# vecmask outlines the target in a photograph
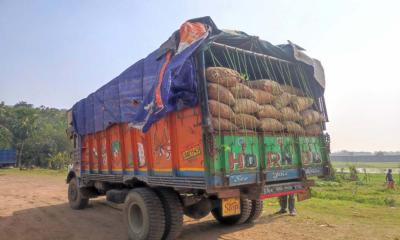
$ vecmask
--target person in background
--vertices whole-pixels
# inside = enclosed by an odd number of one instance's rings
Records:
[[[282,214],[287,213],[286,207],[287,209],[287,206],[289,210],[289,214],[292,216],[296,216],[297,212],[295,208],[295,199],[294,194],[290,194],[290,195],[279,196],[280,210],[276,213],[278,214]]]
[[[389,189],[394,189],[394,182],[392,173],[392,169],[388,169],[388,171],[386,175],[386,181],[388,190]]]

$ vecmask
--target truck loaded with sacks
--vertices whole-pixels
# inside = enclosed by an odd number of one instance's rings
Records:
[[[263,199],[297,193],[299,201],[309,198],[313,182],[310,177],[322,177],[329,174],[329,137],[325,132],[325,124],[328,120],[324,97],[325,82],[323,69],[319,61],[306,55],[301,47],[292,43],[277,46],[253,36],[237,31],[219,30],[208,16],[187,21],[159,48],[133,65],[93,93],[76,103],[68,112],[68,134],[74,146],[71,166],[67,177],[69,202],[72,209],[83,209],[88,205],[89,199],[104,195],[108,201],[124,205],[123,216],[129,239],[175,239],[182,229],[183,215],[197,219],[204,217],[211,213],[219,223],[226,225],[249,223],[257,219],[263,211]]]

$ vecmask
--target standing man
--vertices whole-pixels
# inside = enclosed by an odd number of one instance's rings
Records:
[[[392,174],[392,169],[388,169],[388,171],[386,175],[386,181],[388,190],[389,189],[394,189],[394,182]]]
[[[289,194],[291,195],[287,195],[281,196],[279,198],[280,207],[281,209],[276,213],[278,214],[282,214],[287,213],[287,211],[286,209],[288,205],[289,213],[292,216],[296,216],[297,212],[295,208],[295,201],[294,194]]]

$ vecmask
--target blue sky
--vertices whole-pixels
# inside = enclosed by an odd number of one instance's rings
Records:
[[[398,74],[400,33],[398,25],[400,18],[398,1],[206,1],[24,1],[0,0],[0,100],[10,104],[23,100],[38,106],[43,105],[61,108],[67,108],[113,78],[136,61],[146,56],[170,36],[185,20],[206,15],[211,16],[219,28],[241,30],[276,44],[290,40],[305,48],[309,55],[321,60],[325,68],[327,84],[326,99],[330,121],[327,128],[331,135],[333,150],[347,149],[354,150],[400,150],[400,78]]]

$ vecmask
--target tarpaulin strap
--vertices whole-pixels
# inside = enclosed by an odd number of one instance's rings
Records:
[[[163,79],[166,68],[169,63],[171,59],[171,55],[172,55],[171,51],[168,51],[166,55],[166,59],[164,63],[161,68],[159,75],[158,82],[156,90],[155,98],[155,102],[157,107],[161,108],[164,106],[163,101],[161,95],[161,87],[162,79]]]

